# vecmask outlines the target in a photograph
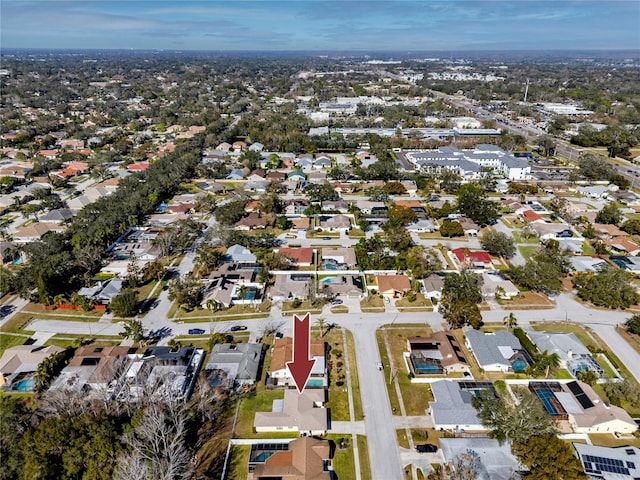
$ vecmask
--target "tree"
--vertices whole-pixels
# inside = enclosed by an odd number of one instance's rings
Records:
[[[636,405],[640,404],[640,388],[636,383],[625,378],[623,381],[619,382],[609,381],[602,384],[602,387],[610,403],[621,407],[623,403],[627,403],[631,405]]]
[[[559,250],[558,241],[547,241],[532,258],[526,261],[525,265],[513,267],[506,272],[509,277],[517,284],[535,291],[547,293],[557,293],[562,287],[562,279],[565,273],[569,271],[569,263],[567,252]]]
[[[177,278],[169,282],[168,287],[168,298],[172,301],[176,301],[179,307],[183,307],[187,310],[192,310],[198,306],[200,302],[201,292],[201,287],[197,280],[192,277],[186,277],[185,279]]]
[[[450,237],[448,238],[455,237],[464,236],[464,229],[459,222],[455,221],[444,220],[439,230],[441,236],[446,237]]]
[[[543,135],[538,138],[536,142],[542,151],[545,157],[550,157],[555,155],[556,148],[556,144],[552,136],[547,135]]]
[[[321,205],[324,201],[331,200],[339,200],[339,195],[333,188],[330,184],[322,183],[324,184],[312,184],[308,186],[305,190],[305,195],[313,202],[319,202]]]
[[[0,458],[2,458],[2,462],[0,462],[0,478],[9,480],[18,479],[24,465],[24,454],[20,447],[20,441],[24,433],[29,427],[29,419],[31,412],[26,405],[23,398],[15,398],[11,395],[0,395],[0,425]]]
[[[487,225],[490,221],[498,216],[498,208],[496,202],[491,201],[486,198],[486,193],[480,184],[474,183],[468,183],[460,186],[458,193],[457,202],[459,212],[480,225]]]
[[[632,235],[636,235],[640,234],[640,218],[631,218],[623,223],[620,228],[626,232]]]
[[[483,470],[482,465],[477,453],[474,451],[469,451],[466,453],[460,454],[446,464],[437,464],[428,476],[426,480],[475,480],[479,478]]]
[[[112,299],[109,305],[109,310],[117,317],[133,317],[137,312],[138,301],[136,292],[128,288],[122,290],[117,296]]]
[[[322,317],[318,317],[316,321],[316,324],[320,330],[321,337],[324,337],[325,333],[324,329],[326,324],[326,320]]]
[[[604,205],[603,207],[598,213],[595,219],[595,223],[610,224],[617,225],[621,222],[622,218],[622,213],[618,204],[611,202]]]
[[[386,245],[391,249],[397,252],[405,252],[413,243],[411,236],[407,229],[401,225],[394,225],[387,222],[383,226],[386,236]]]
[[[528,369],[529,375],[536,377],[544,376],[544,378],[548,378],[550,373],[556,370],[560,365],[560,357],[556,352],[551,353],[546,350],[540,353],[539,353],[532,358],[533,362]]]
[[[508,314],[510,315],[505,316],[503,320],[504,323],[509,331],[513,328],[517,326],[517,319],[513,312],[512,312]]]
[[[596,273],[583,273],[579,274],[574,277],[574,284],[578,290],[578,296],[583,299],[592,303],[597,306],[601,306],[613,309],[626,308],[639,302],[640,298],[635,288],[631,283],[633,278],[631,273],[615,268],[606,268]]]
[[[596,372],[590,369],[586,369],[584,370],[580,370],[577,374],[577,379],[591,386],[595,384],[599,378]]]
[[[383,187],[384,191],[390,195],[400,195],[405,194],[407,193],[406,189],[401,183],[396,181],[386,183]]]
[[[517,395],[519,403],[515,404],[494,396],[492,392],[484,390],[481,395],[472,398],[472,403],[478,414],[483,426],[490,430],[489,437],[495,439],[502,444],[507,441],[518,442],[526,442],[530,437],[535,436],[555,435],[556,431],[555,423],[546,411],[537,396],[527,390],[519,391]]]
[[[640,316],[639,314],[635,314],[626,322],[626,326],[629,332],[638,335],[640,335]]]
[[[218,222],[223,225],[232,225],[241,219],[245,212],[245,208],[247,201],[244,199],[238,199],[226,203],[217,207],[214,214]]]
[[[458,274],[449,274],[445,276],[440,307],[440,311],[448,322],[452,328],[458,328],[467,323],[477,327],[481,324],[482,318],[477,304],[482,301],[481,287],[481,277],[470,270],[464,270]]]
[[[574,454],[571,446],[558,438],[555,434],[547,434],[543,435],[537,434],[525,439],[518,439],[512,443],[512,452],[524,466],[528,467],[530,471],[525,478],[533,480],[546,480],[551,479],[572,480],[587,479],[580,462]]]
[[[423,278],[431,273],[442,269],[442,264],[437,252],[431,248],[426,248],[422,246],[413,246],[407,252],[407,266],[414,278]]]
[[[36,382],[36,391],[40,392],[47,388],[50,382],[60,371],[65,365],[67,356],[66,352],[56,352],[44,359],[38,364],[34,378]]]
[[[143,325],[141,321],[132,319],[125,322],[124,325],[124,330],[119,334],[124,338],[129,338],[137,343],[144,339],[145,335]]]
[[[388,223],[390,222],[396,225],[401,225],[405,226],[414,222],[417,220],[417,216],[415,212],[409,207],[401,206],[397,206],[395,205],[389,208],[388,215]]]
[[[490,253],[490,254],[508,258],[512,256],[516,250],[515,243],[513,237],[503,232],[495,231],[492,230],[487,232],[481,236],[480,240],[482,247]]]

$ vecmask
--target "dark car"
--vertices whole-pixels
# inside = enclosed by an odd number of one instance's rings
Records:
[[[336,299],[338,298],[334,299],[333,299],[330,301],[331,305],[339,305],[343,304],[343,300],[341,299]]]
[[[436,453],[438,449],[439,448],[435,445],[431,444],[420,444],[415,446],[418,453]]]
[[[324,236],[326,237],[322,237],[322,240],[332,240],[332,237]]]
[[[230,328],[230,331],[240,331],[247,330],[247,327],[242,325],[235,325]]]
[[[205,331],[204,329],[194,328],[195,329],[190,329],[188,330],[188,334],[193,335],[201,335],[205,333]]]

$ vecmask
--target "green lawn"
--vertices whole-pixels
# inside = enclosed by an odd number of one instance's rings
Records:
[[[248,473],[248,465],[251,449],[251,445],[234,445],[232,448],[228,468],[228,475],[226,478],[229,480],[246,480]]]
[[[334,442],[335,444],[334,456],[332,461],[332,465],[338,479],[355,479],[355,462],[354,451],[352,443],[352,439],[350,435],[343,435],[333,434],[331,435],[327,435],[326,439]],[[340,447],[341,444],[346,446],[343,448]]]
[[[371,479],[371,472],[369,459],[368,448],[367,440],[365,436],[361,435],[357,435],[358,448],[359,452],[361,475],[362,480]],[[346,476],[344,480],[348,480]]]
[[[27,336],[2,333],[0,336],[0,357],[6,349],[19,345],[23,345],[29,337]]]
[[[241,401],[234,437],[239,438],[286,438],[290,437],[295,438],[299,434],[293,433],[279,434],[270,432],[265,434],[255,433],[253,427],[254,417],[256,412],[267,412],[272,410],[272,404],[273,400],[284,398],[284,389],[276,389],[274,390],[265,390],[257,391],[246,396]]]

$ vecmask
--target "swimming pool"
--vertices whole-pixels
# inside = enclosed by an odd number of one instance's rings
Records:
[[[14,390],[24,392],[28,391],[32,391],[35,384],[36,383],[34,379],[23,379],[14,384],[12,388]]]
[[[324,386],[324,382],[323,379],[320,379],[312,378],[308,380],[306,386],[309,387],[322,387]]]

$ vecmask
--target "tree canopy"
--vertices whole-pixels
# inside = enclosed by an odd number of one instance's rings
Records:
[[[606,268],[596,273],[580,273],[574,277],[574,284],[577,289],[579,297],[596,305],[613,309],[627,308],[639,302],[640,298],[635,288],[631,283],[633,277],[631,273],[615,268]]]
[[[503,232],[501,232],[492,230],[487,232],[480,237],[480,241],[483,248],[491,254],[507,258],[512,257],[516,250],[514,238]]]
[[[486,199],[486,193],[479,183],[468,183],[460,186],[458,192],[457,203],[459,212],[480,225],[487,225],[490,221],[498,216],[498,208],[496,202]]]

